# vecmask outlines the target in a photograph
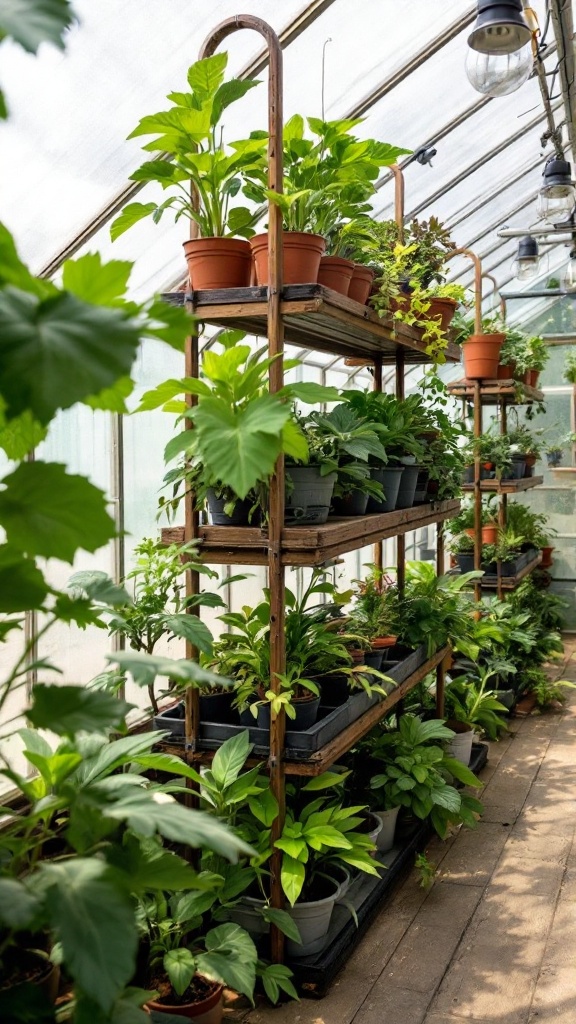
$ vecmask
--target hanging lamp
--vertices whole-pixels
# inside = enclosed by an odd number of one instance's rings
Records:
[[[490,0],[478,0],[477,19],[473,30],[468,38],[468,49],[465,66],[466,75],[474,89],[482,94],[494,97],[506,95],[520,88],[528,78],[533,66],[532,29],[524,18],[522,0],[507,0],[501,3]]]

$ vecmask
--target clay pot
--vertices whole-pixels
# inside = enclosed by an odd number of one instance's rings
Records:
[[[223,992],[223,986],[216,982],[206,982],[211,986],[211,990],[205,998],[193,1003],[177,1005],[169,1004],[154,1000],[150,1000],[145,1006],[150,1010],[162,1014],[184,1017],[202,1024],[220,1024],[223,1014],[222,996]]]
[[[322,256],[320,260],[320,265],[318,273],[318,283],[341,294],[348,296],[350,283],[353,275],[355,266],[353,262],[337,256]]]
[[[325,249],[325,239],[321,236],[304,232],[283,232],[283,285],[317,282],[320,263],[320,259]],[[257,284],[261,286],[268,286],[268,233],[253,236],[249,242],[255,266]]]
[[[191,286],[194,291],[240,287],[246,287],[250,284],[251,266],[251,252],[249,243],[245,239],[213,237],[205,237],[185,241],[183,245],[188,267]]]
[[[385,649],[389,647],[394,646],[397,642],[398,638],[397,636],[387,635],[388,636],[376,637],[372,639],[371,644],[372,649],[377,650]]]
[[[443,332],[447,331],[455,313],[458,304],[456,300],[448,297],[435,297],[430,300],[430,308],[425,317],[434,321],[440,316],[440,326]]]
[[[540,568],[548,568],[552,566],[553,562],[552,557],[552,553],[555,548],[551,546],[547,546],[542,548],[542,559],[540,563]]]
[[[497,377],[498,380],[504,380],[515,379],[516,371],[516,364],[517,363],[513,362],[506,365],[499,364],[498,368]]]
[[[497,540],[497,536],[498,528],[497,524],[482,526],[482,544],[495,544]],[[466,528],[463,532],[472,538],[475,538],[475,532],[473,528]]]
[[[354,270],[349,284],[348,297],[364,305],[366,304],[370,294],[375,275],[373,270],[360,264],[354,264]]]
[[[489,334],[471,335],[462,345],[464,360],[465,375],[467,379],[476,380],[496,379],[498,371],[500,349],[505,339],[505,333],[493,333]]]
[[[536,370],[529,370],[526,375],[528,379],[524,382],[529,386],[533,388],[537,388],[540,371]]]

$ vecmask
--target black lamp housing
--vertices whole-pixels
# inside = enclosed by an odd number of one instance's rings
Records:
[[[550,194],[558,196],[564,193],[570,195],[573,188],[573,184],[571,176],[571,166],[569,162],[562,158],[556,156],[549,159],[546,164],[543,173],[543,178],[541,192],[543,194]]]
[[[523,47],[530,41],[532,33],[523,16],[522,0],[478,0],[476,25],[468,38],[468,44],[473,50],[488,54],[503,54],[515,52]]]
[[[519,239],[517,259],[519,260],[528,260],[532,259],[537,260],[539,256],[539,248],[536,238],[529,236],[525,236]]]

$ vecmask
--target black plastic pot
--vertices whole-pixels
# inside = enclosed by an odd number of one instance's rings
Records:
[[[321,477],[319,468],[314,466],[307,466],[301,467],[289,466],[286,470],[287,481],[291,482],[291,487],[286,488],[285,511],[285,525],[301,525],[305,526],[323,524],[327,521],[334,487],[337,477],[335,472]]]
[[[414,503],[414,497],[420,469],[417,465],[405,465],[401,479],[396,504],[397,509],[411,508]]]
[[[287,727],[293,731],[303,731],[311,727],[316,721],[320,704],[320,697],[313,697],[309,698],[293,698],[293,706],[296,712],[295,719],[287,719]],[[258,728],[269,730],[270,726],[270,704],[267,702],[259,706],[257,722]]]
[[[232,702],[235,697],[235,693],[233,689],[223,692],[218,692],[206,694],[200,694],[199,698],[200,710],[200,720],[208,722],[235,723],[236,719],[236,715],[232,707]]]
[[[212,525],[237,526],[249,525],[249,514],[253,503],[249,500],[238,500],[234,507],[233,514],[230,516],[225,513],[224,506],[228,503],[223,499],[217,498],[213,488],[208,488],[206,496],[210,518]]]
[[[519,456],[512,456],[512,467],[502,473],[502,480],[521,479],[524,475],[526,464],[524,458]]]
[[[474,465],[465,467],[462,477],[462,484],[470,484],[474,482]]]
[[[480,480],[489,479],[495,479],[495,472],[494,468],[488,469],[482,465],[480,471]],[[472,483],[474,478],[472,476]]]
[[[348,517],[366,515],[368,500],[368,494],[356,489],[344,497],[334,497],[332,503],[332,511],[335,516]]]
[[[370,497],[368,501],[367,510],[368,513],[385,513],[395,511],[402,476],[405,466],[387,466],[372,469],[371,474],[371,478],[382,485],[385,497],[383,501]]]
[[[384,656],[383,650],[373,650],[365,652],[364,662],[368,668],[380,670]]]
[[[462,573],[470,572],[474,570],[474,553],[456,553],[454,556],[459,568]]]
[[[328,706],[335,707],[339,706],[349,699],[351,693],[347,676],[340,672],[335,672],[319,676],[308,677],[316,682],[320,690],[321,699],[321,703]]]
[[[427,501],[427,490],[429,475],[429,470],[426,468],[421,468],[418,473],[413,503],[415,505],[422,504]]]
[[[256,724],[256,717],[251,712],[249,707],[248,707],[242,711],[238,711],[239,722],[246,727],[254,727]],[[247,704],[250,705],[256,702],[257,698],[256,694],[255,694],[247,698]]]

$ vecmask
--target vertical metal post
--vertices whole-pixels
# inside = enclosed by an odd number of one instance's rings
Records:
[[[380,356],[374,359],[374,373],[373,390],[376,392],[382,392],[382,360]],[[384,547],[382,539],[374,544],[373,553],[374,562],[380,571],[383,569],[383,553]]]
[[[404,178],[402,169],[398,164],[393,164],[390,168],[394,176],[395,188],[395,220],[399,230],[399,239],[402,244],[404,240],[404,215],[405,195]]]
[[[498,519],[498,525],[500,530],[505,530],[507,521],[507,495],[503,494],[499,496]],[[501,399],[500,406],[500,433],[504,436],[507,432],[507,409],[505,401]],[[501,600],[503,599],[502,574],[502,567],[501,560],[497,558],[497,597]]]
[[[444,709],[445,677],[446,668],[445,658],[438,665],[436,671],[436,713],[438,718],[443,717]],[[444,523],[437,523],[437,530],[436,572],[438,576],[443,575],[445,570],[444,564],[445,558],[445,550]]]
[[[397,585],[400,596],[403,596],[405,587],[405,561],[406,543],[405,534],[397,535],[396,544],[397,578]],[[399,347],[396,349],[395,386],[396,396],[399,400],[403,400],[405,396],[405,354],[403,348]]]
[[[265,37],[269,52],[268,117],[268,188],[280,195],[283,191],[282,51],[278,36],[264,20],[248,15],[239,15],[223,21],[205,41],[200,52],[200,58],[210,55],[224,38],[236,31],[246,28],[253,29]],[[285,672],[284,600],[284,567],[282,563],[281,543],[284,520],[284,457],[280,455],[270,485],[268,562],[271,611],[270,622],[270,687],[276,693],[281,685],[278,676]],[[269,357],[275,357],[270,369],[269,388],[272,394],[283,386],[283,325],[280,309],[283,273],[282,215],[279,206],[270,202],[268,211],[269,273],[267,323]],[[278,802],[279,814],[272,828],[272,843],[282,834],[285,815],[285,774],[283,762],[285,727],[285,712],[282,708],[279,714],[271,713],[270,750],[269,767],[272,790]],[[282,852],[275,849],[271,861],[271,900],[274,907],[282,907],[284,903],[280,879]],[[283,960],[283,934],[272,925],[271,932],[271,954],[275,963]]]
[[[474,570],[481,570],[482,552],[482,516],[481,465],[480,453],[476,450],[474,464]],[[482,417],[481,388],[480,381],[476,380],[474,384],[474,438],[479,439],[482,433]],[[481,600],[481,582],[477,578],[474,582],[474,591],[476,603]]]

